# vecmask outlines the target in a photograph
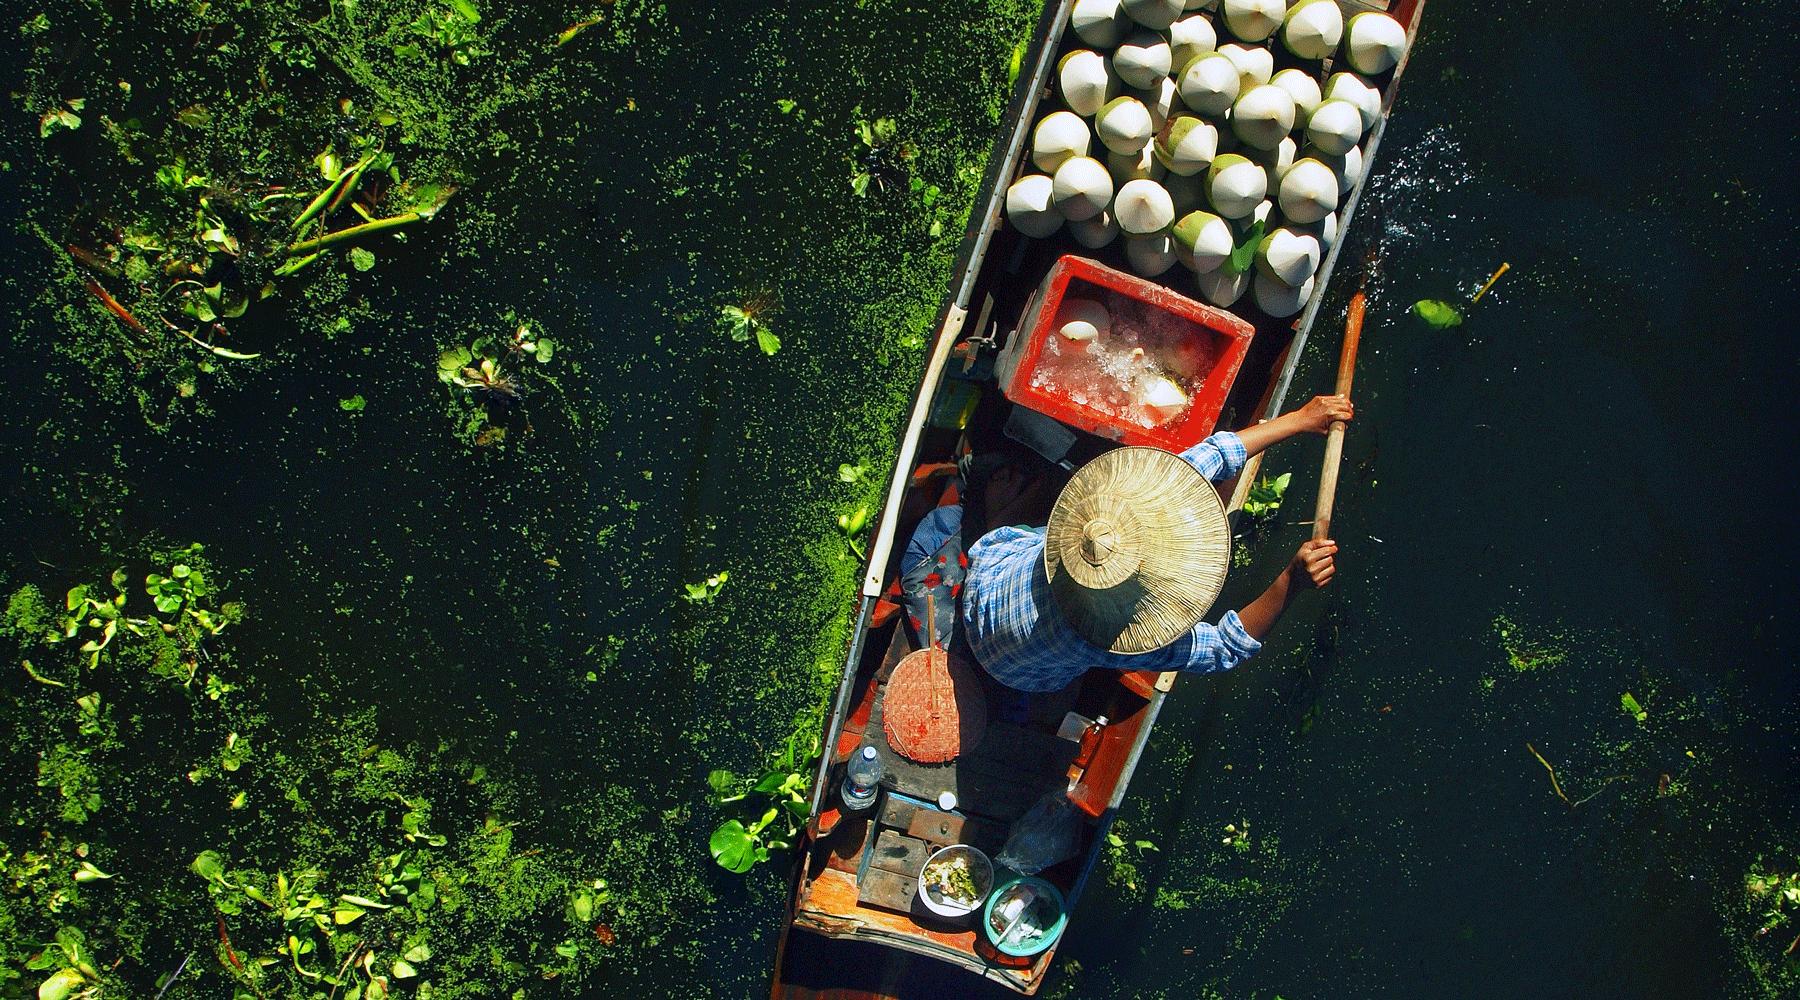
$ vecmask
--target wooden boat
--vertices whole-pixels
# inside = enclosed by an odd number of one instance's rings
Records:
[[[920,519],[941,502],[958,458],[1021,449],[1002,429],[1012,409],[991,378],[991,354],[1012,335],[1039,282],[1061,255],[1080,251],[1067,239],[1028,240],[1002,221],[1005,190],[1028,165],[1029,134],[1062,52],[1081,45],[1065,27],[1074,0],[1049,0],[1040,19],[989,167],[900,446],[856,604],[855,622],[812,790],[813,817],[801,839],[772,987],[774,999],[937,997],[1038,992],[1052,964],[1055,947],[1031,959],[1012,959],[995,952],[977,927],[935,919],[914,900],[921,863],[935,846],[962,841],[995,853],[1015,820],[1045,791],[1063,786],[1084,819],[1080,854],[1041,873],[1065,895],[1072,918],[1064,936],[1081,933],[1077,904],[1102,854],[1106,836],[1176,675],[1093,669],[1040,718],[990,722],[985,739],[952,764],[923,768],[887,752],[883,800],[871,816],[847,817],[838,810],[843,764],[864,741],[882,745],[881,698],[886,675],[912,647],[891,599],[901,550]],[[1338,239],[1325,256],[1311,299],[1295,320],[1265,316],[1245,297],[1232,311],[1256,327],[1217,426],[1242,427],[1279,413],[1344,241]],[[1115,444],[1076,432],[1064,462],[1026,459],[1031,479],[1006,511],[968,511],[964,537],[973,539],[984,524],[1042,523],[1070,470]],[[1382,137],[1405,58],[1383,85],[1382,113],[1363,141],[1363,176],[1340,209],[1339,233],[1347,233]],[[1407,27],[1410,54],[1425,0],[1338,0],[1347,14],[1384,9]],[[1065,710],[1110,721],[1078,743],[1058,737],[1056,721]],[[1220,484],[1235,510],[1254,474],[1248,468],[1238,484]],[[1162,283],[1192,296],[1192,276],[1178,266]],[[1125,270],[1123,251],[1116,245],[1093,255]],[[954,791],[957,805],[947,813],[936,804],[940,790]]]

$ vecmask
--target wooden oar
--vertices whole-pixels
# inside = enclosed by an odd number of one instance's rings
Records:
[[[1333,421],[1329,429],[1311,538],[1320,541],[1329,537],[1347,424],[1343,420]],[[1335,392],[1347,398],[1351,391],[1357,354],[1366,307],[1366,292],[1360,287],[1349,304]]]

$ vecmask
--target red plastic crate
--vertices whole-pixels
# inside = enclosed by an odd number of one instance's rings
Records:
[[[1065,254],[1056,262],[1027,306],[1014,337],[997,362],[996,376],[1007,398],[1076,428],[1130,445],[1153,446],[1179,452],[1201,441],[1213,430],[1254,335],[1254,328],[1242,319],[1183,296],[1167,288],[1085,258]],[[1081,402],[1058,390],[1032,383],[1046,352],[1046,341],[1064,322],[1060,316],[1065,298],[1095,298],[1106,304],[1129,300],[1173,318],[1179,337],[1184,326],[1195,339],[1188,346],[1202,361],[1192,377],[1191,405],[1186,413],[1163,425],[1150,427],[1127,423],[1101,407]]]

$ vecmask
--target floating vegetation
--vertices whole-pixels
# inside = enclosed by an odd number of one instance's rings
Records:
[[[683,599],[691,603],[702,604],[711,604],[719,595],[729,579],[729,572],[722,570],[701,581],[684,585]]]
[[[1105,858],[1108,882],[1125,893],[1131,898],[1138,898],[1142,894],[1144,882],[1139,866],[1147,858],[1147,852],[1161,851],[1153,841],[1143,838],[1130,838],[1125,821],[1115,821],[1106,838]]]
[[[524,412],[524,400],[538,382],[554,385],[554,381],[537,365],[547,364],[555,354],[556,342],[537,333],[531,323],[518,323],[509,337],[482,336],[465,347],[457,345],[440,353],[437,363],[438,380],[452,389],[452,409],[457,418],[458,438],[473,447],[496,445],[506,440],[510,429],[515,435],[530,432],[530,423]]]
[[[709,836],[709,853],[721,868],[741,874],[771,857],[771,852],[791,848],[802,826],[811,815],[808,794],[812,774],[811,766],[819,754],[818,742],[795,734],[787,739],[784,750],[755,781],[746,783],[728,770],[714,769],[707,778],[714,806],[735,806],[747,814],[722,821]]]
[[[1493,619],[1493,627],[1513,671],[1521,674],[1558,667],[1566,661],[1568,655],[1561,644],[1563,640],[1560,636],[1524,627],[1503,614]]]
[[[774,355],[781,348],[781,342],[769,324],[769,317],[778,310],[778,301],[772,292],[763,291],[749,297],[742,303],[723,306],[720,311],[721,322],[731,339],[738,342],[748,342],[754,340],[760,350],[766,355]]]

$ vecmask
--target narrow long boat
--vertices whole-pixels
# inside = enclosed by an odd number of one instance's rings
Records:
[[[1082,933],[1078,905],[1176,675],[1093,669],[1052,708],[1052,721],[991,721],[981,742],[951,764],[923,768],[888,753],[881,802],[871,815],[845,816],[838,798],[844,763],[863,743],[884,744],[880,719],[886,675],[912,647],[894,601],[901,548],[919,521],[937,505],[954,499],[956,463],[989,453],[1028,454],[1018,465],[1032,473],[1006,511],[969,511],[964,536],[973,539],[985,524],[1042,523],[1070,470],[1117,443],[1070,428],[1060,462],[1045,460],[1042,442],[1025,448],[1019,426],[1007,427],[1017,407],[1002,396],[992,374],[994,352],[1013,336],[1046,274],[1065,254],[1084,253],[1065,238],[1028,239],[1003,221],[1004,195],[1013,180],[1029,169],[1029,138],[1062,53],[1082,45],[1066,27],[1075,0],[1049,0],[1037,26],[965,238],[955,278],[942,309],[917,397],[907,422],[855,605],[855,621],[812,789],[813,816],[799,844],[772,986],[774,1000],[971,996],[1000,986],[1030,996],[1043,985],[1056,948],[1022,960],[1001,955],[971,926],[934,919],[914,899],[921,863],[935,846],[961,841],[995,854],[1013,824],[1045,791],[1063,787],[1082,818],[1080,852],[1040,874],[1062,891],[1072,918],[1062,936]],[[1310,300],[1294,319],[1275,319],[1244,299],[1230,310],[1255,330],[1215,426],[1243,427],[1279,413],[1342,248],[1341,238],[1325,253]],[[1338,212],[1338,232],[1346,234],[1367,180],[1407,60],[1381,78],[1381,113],[1362,141],[1363,171]],[[1338,0],[1345,14],[1385,10],[1405,27],[1411,54],[1425,0]],[[1054,718],[1066,709],[1085,719],[1108,719],[1079,742],[1059,736]],[[1194,296],[1193,276],[1180,266],[1159,281],[1182,295]],[[1125,255],[1117,245],[1087,255],[1125,271]],[[1219,487],[1236,508],[1250,479]],[[955,806],[939,808],[942,791],[954,793]]]

